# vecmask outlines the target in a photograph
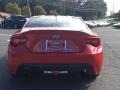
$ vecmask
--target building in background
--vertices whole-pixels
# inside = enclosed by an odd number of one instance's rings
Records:
[[[9,16],[11,15],[9,14],[4,12],[0,12],[0,18],[5,18]]]

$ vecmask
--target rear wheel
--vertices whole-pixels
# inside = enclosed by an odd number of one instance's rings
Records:
[[[18,28],[18,25],[16,24],[14,24],[13,28],[16,29]]]
[[[2,27],[3,29],[7,27],[6,26],[5,24],[2,24]]]
[[[3,23],[2,28],[6,29],[10,29],[11,27],[8,25],[4,24]]]
[[[15,74],[10,73],[10,74],[12,78],[16,78],[18,76]]]
[[[14,78],[20,78],[24,76],[23,72],[20,70],[17,71],[17,72],[13,74],[14,73],[10,73],[11,77]]]
[[[93,80],[97,78],[98,75],[92,74],[87,74],[87,76],[89,79],[93,79]]]
[[[20,75],[16,73],[17,74],[10,73],[11,77],[14,78],[20,78]]]

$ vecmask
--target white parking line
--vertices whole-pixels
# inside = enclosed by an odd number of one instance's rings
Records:
[[[9,40],[3,40],[5,41],[0,41],[0,43],[4,43],[3,44],[5,43],[9,43],[11,41]]]
[[[9,42],[6,41],[0,41],[0,44],[5,44]]]
[[[10,40],[7,40],[8,43]]]
[[[0,36],[9,36],[10,37],[12,35],[8,34],[0,34]]]
[[[120,42],[115,41],[117,42],[113,41],[111,42],[103,42],[103,44],[120,44]]]

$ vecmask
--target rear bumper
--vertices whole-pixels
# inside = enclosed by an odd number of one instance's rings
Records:
[[[103,63],[103,52],[102,48],[98,53],[69,53],[58,54],[54,53],[48,53],[44,54],[44,53],[39,54],[35,53],[31,53],[25,49],[23,48],[21,48],[25,50],[17,49],[14,50],[13,48],[9,47],[8,52],[8,63],[10,71],[12,74],[16,74],[16,72],[17,72],[19,68],[24,67],[30,67],[31,69],[35,67],[41,67],[41,66],[45,67],[40,70],[44,69],[43,70],[47,68],[51,68],[51,66],[54,70],[54,68],[61,69],[69,69],[70,73],[72,71],[79,71],[84,70],[81,68],[88,68],[86,67],[92,68],[93,71],[95,75],[98,75],[100,73]],[[89,66],[84,66],[84,65],[88,65]],[[57,67],[52,67],[55,66]]]
[[[83,72],[88,72],[92,74],[94,73],[93,68],[91,65],[87,64],[75,64],[77,65],[71,64],[24,64],[20,66],[18,70],[18,71],[27,72],[31,72],[35,74],[69,74],[78,73],[76,74]]]

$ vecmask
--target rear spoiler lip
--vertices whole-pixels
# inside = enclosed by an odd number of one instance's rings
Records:
[[[24,32],[32,30],[57,30],[70,31],[80,31],[89,32],[90,30],[86,28],[86,30],[80,29],[81,28],[76,28],[64,27],[37,27],[29,28],[25,27],[27,28],[22,28],[21,32]]]
[[[18,33],[17,34],[25,33],[31,31],[36,31],[40,30],[43,31],[41,30],[48,31],[48,30],[55,31],[68,31],[68,32],[70,31],[73,32],[71,31],[76,32],[81,32],[92,35],[96,35],[96,36],[98,35],[92,32],[92,31],[88,29],[89,30],[81,30],[77,28],[63,28],[55,27],[57,28],[53,27],[55,28],[48,27],[46,28],[24,28]]]

